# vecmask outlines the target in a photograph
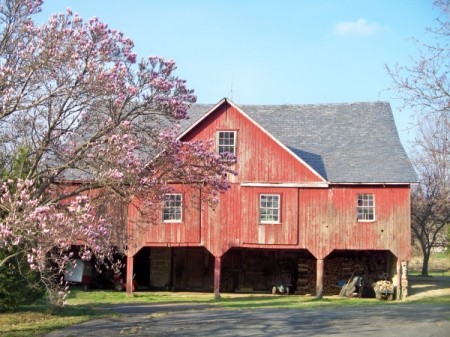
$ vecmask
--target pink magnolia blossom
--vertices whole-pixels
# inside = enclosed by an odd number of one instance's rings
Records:
[[[7,250],[20,249],[31,267],[39,271],[49,288],[55,274],[62,273],[67,264],[74,259],[71,250],[73,243],[81,246],[80,256],[85,260],[95,255],[97,262],[111,260],[112,247],[116,247],[124,253],[128,238],[127,228],[117,212],[126,207],[136,197],[145,199],[144,205],[150,209],[157,207],[165,194],[171,190],[170,183],[178,182],[193,190],[203,189],[201,195],[207,202],[216,203],[218,194],[226,191],[229,187],[227,176],[234,173],[230,168],[236,159],[231,157],[226,160],[215,154],[211,142],[180,142],[177,138],[179,131],[178,122],[186,117],[189,106],[197,100],[192,89],[187,88],[186,81],[177,77],[175,62],[155,55],[138,61],[133,41],[96,18],[86,21],[69,9],[65,13],[55,14],[43,25],[36,25],[32,18],[33,14],[39,11],[42,0],[0,0],[0,28],[5,39],[0,46],[0,151],[7,165],[3,168],[10,179],[0,182],[0,249]],[[24,168],[18,171],[14,163],[20,156]],[[55,289],[64,291],[66,285],[53,282]],[[4,259],[0,264],[0,268],[6,264]],[[53,267],[49,268],[49,258]]]

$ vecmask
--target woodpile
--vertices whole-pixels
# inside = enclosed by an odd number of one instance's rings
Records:
[[[334,254],[326,258],[324,262],[324,276],[323,295],[339,295],[343,285],[347,284],[350,281],[356,276],[362,277],[362,297],[376,297],[373,288],[373,284],[383,278],[382,274],[388,272],[388,257],[386,252],[369,252],[371,253],[339,254]],[[297,276],[295,294],[302,295],[314,295],[316,291],[316,260],[312,258],[299,258],[297,265]]]
[[[325,261],[324,268],[324,284],[323,295],[339,295],[343,283],[346,284],[356,276],[362,277],[362,297],[374,297],[373,283],[383,278],[382,274],[388,271],[387,260],[387,256],[385,252],[373,252],[369,253],[357,254],[353,256],[349,255],[347,256],[337,255],[328,257]]]
[[[299,295],[316,295],[316,267],[317,261],[312,255],[293,251],[262,251],[256,250],[233,250],[228,252],[222,263],[221,291],[270,292],[274,285],[293,286],[292,292]],[[367,252],[357,251],[336,251],[324,259],[323,295],[339,295],[341,288],[356,276],[362,277],[363,290],[362,297],[375,297],[373,283],[383,279],[383,273],[390,273],[391,278],[395,272],[394,257],[386,251],[371,251]]]
[[[331,257],[325,261],[324,270],[324,282],[323,295],[338,295],[342,287],[342,284],[346,284],[354,278],[352,277],[366,275],[367,273],[367,266],[358,261],[354,259],[343,257]]]
[[[316,261],[313,259],[299,259],[297,265],[297,276],[296,289],[295,294],[302,295],[311,294],[315,294],[316,272]]]

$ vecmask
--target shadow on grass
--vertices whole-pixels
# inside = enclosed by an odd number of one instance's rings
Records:
[[[428,295],[428,297],[445,296],[450,293],[450,276],[436,276],[438,275],[430,276],[423,276],[411,275],[409,278],[409,287],[410,285],[409,294],[413,300],[416,295],[420,297],[421,296]]]

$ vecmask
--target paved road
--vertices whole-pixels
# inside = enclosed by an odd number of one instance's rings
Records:
[[[395,305],[389,304],[371,307],[358,308],[294,309],[223,310],[201,305],[147,304],[142,305],[115,305],[112,310],[124,314],[117,318],[96,320],[50,333],[47,337],[72,337],[147,336],[292,336],[393,336],[423,337],[427,336],[444,337],[450,336],[450,305],[429,305],[407,304]]]

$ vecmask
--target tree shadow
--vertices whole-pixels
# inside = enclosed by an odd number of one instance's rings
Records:
[[[435,293],[440,291],[444,292],[447,290],[450,295],[450,276],[430,276],[426,277],[422,276],[409,276],[409,290],[408,292],[409,296],[422,296],[428,293],[432,293],[435,295],[437,294]]]

